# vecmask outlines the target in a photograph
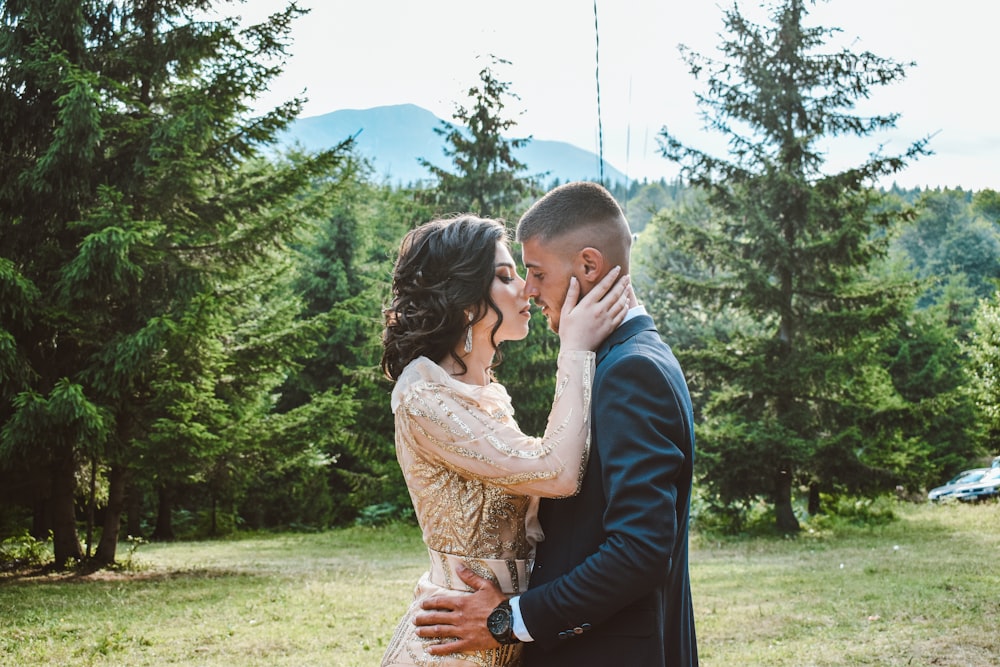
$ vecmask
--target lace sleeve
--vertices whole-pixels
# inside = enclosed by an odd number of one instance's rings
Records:
[[[445,382],[422,381],[415,383],[402,395],[396,413],[397,440],[414,449],[419,456],[434,460],[463,474],[505,487],[514,493],[550,497],[562,497],[575,494],[578,490],[589,452],[591,394],[595,355],[588,351],[561,351],[558,358],[556,390],[545,433],[540,437],[525,435],[517,426],[505,391],[494,392],[501,400],[478,399]]]

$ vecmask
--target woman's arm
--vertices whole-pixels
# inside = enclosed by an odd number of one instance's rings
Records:
[[[487,481],[523,495],[561,497],[576,493],[588,455],[590,426],[590,407],[595,354],[589,351],[568,350],[560,352],[558,359],[556,389],[546,429],[541,438],[522,433],[514,420],[508,400],[482,404],[450,384],[427,381],[416,383],[411,390],[405,393],[397,410],[397,441],[413,448],[416,455],[436,461],[466,476]],[[493,396],[501,395],[494,389]]]

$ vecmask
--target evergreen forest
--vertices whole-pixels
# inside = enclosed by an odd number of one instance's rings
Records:
[[[382,313],[398,243],[410,228],[463,210],[513,223],[551,183],[514,158],[517,96],[502,58],[490,57],[441,132],[451,164],[424,163],[429,179],[407,186],[381,184],[347,138],[323,152],[275,151],[277,137],[301,112],[298,98],[260,115],[252,103],[281,71],[291,27],[305,13],[293,4],[253,26],[232,18],[206,19],[212,0],[56,2],[21,0],[0,4],[0,541],[0,561],[45,543],[55,566],[113,566],[126,540],[174,540],[258,530],[311,530],[412,520],[410,501],[395,459],[389,382],[380,373]],[[888,494],[923,501],[929,488],[1000,453],[1000,191],[878,187],[934,149],[932,139],[915,142],[900,154],[880,154],[878,133],[893,127],[899,115],[854,116],[854,102],[905,77],[909,64],[827,46],[834,28],[811,25],[808,0],[783,0],[760,26],[727,9],[718,55],[685,52],[710,129],[727,136],[729,156],[704,155],[664,125],[660,138],[662,157],[681,166],[677,181],[606,183],[627,213],[635,237],[632,284],[687,373],[698,419],[694,526],[737,532],[756,524],[793,535],[809,517]],[[504,346],[497,376],[512,396],[522,430],[541,433],[551,404],[557,340],[536,312],[528,339]],[[840,173],[827,171],[820,140],[847,134],[871,140],[872,157]]]

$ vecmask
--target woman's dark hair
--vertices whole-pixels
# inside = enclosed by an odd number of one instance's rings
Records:
[[[497,243],[508,243],[508,234],[502,222],[463,214],[457,218],[433,220],[410,231],[403,239],[393,273],[391,304],[384,310],[385,322],[381,367],[387,377],[395,381],[411,361],[422,355],[438,363],[450,354],[464,370],[466,366],[454,351],[470,324],[466,312],[473,312],[473,322],[480,320],[487,312],[484,304],[496,313],[498,320],[490,336],[495,335],[502,322],[502,314],[490,297],[490,288],[494,279]]]

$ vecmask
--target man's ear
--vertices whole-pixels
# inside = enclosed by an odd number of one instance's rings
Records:
[[[578,254],[579,269],[578,278],[581,281],[583,289],[582,293],[585,293],[603,278],[609,268],[603,255],[598,249],[591,247],[585,247]]]

